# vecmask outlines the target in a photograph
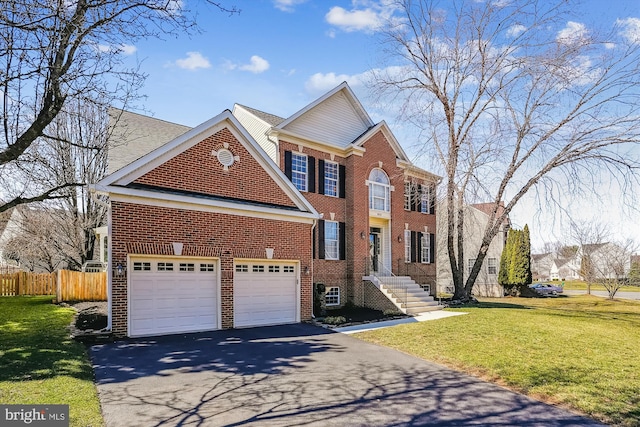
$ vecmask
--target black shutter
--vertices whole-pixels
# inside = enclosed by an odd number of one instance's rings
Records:
[[[436,189],[435,185],[431,185],[433,186],[430,186],[430,191],[429,210],[429,214],[435,215],[435,211],[436,193]]]
[[[343,165],[339,165],[339,196],[340,198],[344,198],[346,197],[345,193],[347,192],[345,191],[346,185],[346,167]]]
[[[340,222],[338,223],[339,231],[339,243],[338,241],[339,247],[339,259],[342,260],[346,260],[346,229],[345,224],[344,222]]]
[[[292,155],[291,151],[285,151],[284,156],[285,154],[285,168],[284,170],[285,174],[290,181],[292,180]]]
[[[435,261],[435,234],[429,234],[430,244],[430,257],[429,262],[433,264]]]
[[[308,182],[308,191],[314,193],[316,192],[315,184],[316,180],[315,173],[315,158],[311,156],[308,156],[307,159]]]
[[[417,247],[416,240],[416,236],[418,233],[414,231],[411,231],[411,238],[410,242],[411,246],[411,262],[417,262],[417,252],[416,254]]]
[[[415,262],[422,262],[422,237],[423,233],[421,232],[417,232],[416,235],[417,257],[417,261]]]
[[[316,225],[316,229],[312,234],[312,258],[315,259],[317,258],[317,251],[316,249],[317,239],[318,241],[317,236],[318,232],[317,227],[319,227],[319,224]]]
[[[325,174],[325,162],[323,159],[319,159],[318,162],[318,193],[321,194],[325,194],[324,190],[325,186],[324,182]]]
[[[319,220],[318,223],[318,258],[321,259],[325,259],[325,221],[323,220]]]

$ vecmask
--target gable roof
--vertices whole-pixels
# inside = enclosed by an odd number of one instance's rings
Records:
[[[370,127],[374,125],[374,123],[364,108],[351,89],[347,82],[342,82],[342,83],[303,108],[288,118],[278,125],[279,129],[283,129],[296,120],[337,94],[342,93],[358,115],[364,124]]]
[[[108,155],[108,172],[112,173],[118,170],[191,129],[190,127],[127,111],[114,108],[109,108],[110,128],[110,141]]]
[[[285,119],[276,115],[272,114],[259,110],[240,104],[235,104],[234,108],[240,107],[246,110],[251,113],[258,118],[266,123],[271,126],[277,126],[282,123]]]
[[[202,206],[215,210],[231,210],[240,214],[255,216],[262,214],[271,217],[284,214],[308,220],[319,218],[319,214],[294,186],[232,114],[228,109],[220,114],[164,144],[106,177],[91,187],[95,191],[102,192],[114,196],[155,199],[161,201]],[[292,201],[296,208],[292,210],[276,206],[262,206],[228,198],[208,197],[187,192],[178,192],[135,185],[134,181],[181,153],[224,128],[229,129],[236,138]]]
[[[549,253],[533,254],[531,256],[534,261],[538,261],[548,257],[552,257],[553,255],[552,253],[548,252]]]
[[[313,142],[325,146],[344,150],[353,146],[353,142],[375,125],[347,83],[344,82],[295,113],[271,129],[271,134],[289,136],[297,139]]]
[[[504,214],[505,209],[502,200],[498,205],[496,209],[496,204],[493,202],[485,203],[471,204],[470,206],[478,210],[488,216],[492,216],[491,215],[495,208],[496,210],[496,217],[499,217]],[[508,214],[504,221],[503,225],[510,225],[510,220]]]
[[[378,131],[382,131],[386,139],[394,151],[398,159],[403,160],[401,161],[409,162],[408,157],[393,134],[388,126],[384,120],[376,125],[369,128],[365,133],[361,135],[355,140],[354,140],[353,144],[357,146],[362,146],[371,136],[375,135]]]

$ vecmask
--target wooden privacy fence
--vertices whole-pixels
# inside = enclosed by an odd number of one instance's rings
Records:
[[[5,274],[0,274],[0,296],[35,295],[56,295],[57,302],[70,301],[96,301],[107,300],[107,272],[93,273],[87,273],[65,270],[60,270],[53,273],[32,273],[24,272]]]

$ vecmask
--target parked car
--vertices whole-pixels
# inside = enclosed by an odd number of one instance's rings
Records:
[[[88,261],[83,264],[82,269],[83,272],[102,272],[106,271],[106,267],[107,267],[106,263],[105,263],[98,261]]]
[[[563,292],[563,288],[549,283],[537,283],[529,286],[529,288],[541,295],[556,295]]]

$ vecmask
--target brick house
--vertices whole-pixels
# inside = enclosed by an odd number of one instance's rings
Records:
[[[413,165],[386,123],[374,123],[347,83],[343,83],[286,119],[241,105],[234,105],[233,113],[320,214],[321,218],[315,228],[313,246],[314,262],[313,281],[324,285],[327,293],[326,303],[328,308],[342,305],[347,301],[376,308],[396,308],[379,290],[384,281],[399,286],[400,279],[391,276],[404,276],[435,291],[435,206],[436,186],[440,178]]]
[[[435,285],[435,193],[438,177],[413,165],[385,123],[374,123],[345,82],[290,117],[282,118],[239,105],[192,129],[123,111],[120,125],[128,129],[109,155],[111,174],[95,186],[95,190],[110,197],[109,238],[110,328],[118,335],[138,336],[305,321],[312,317],[314,289],[323,289],[327,308],[339,307],[348,302],[381,309],[398,307],[408,313],[434,309],[433,300],[416,284]],[[403,289],[404,300],[399,303],[393,291]]]

